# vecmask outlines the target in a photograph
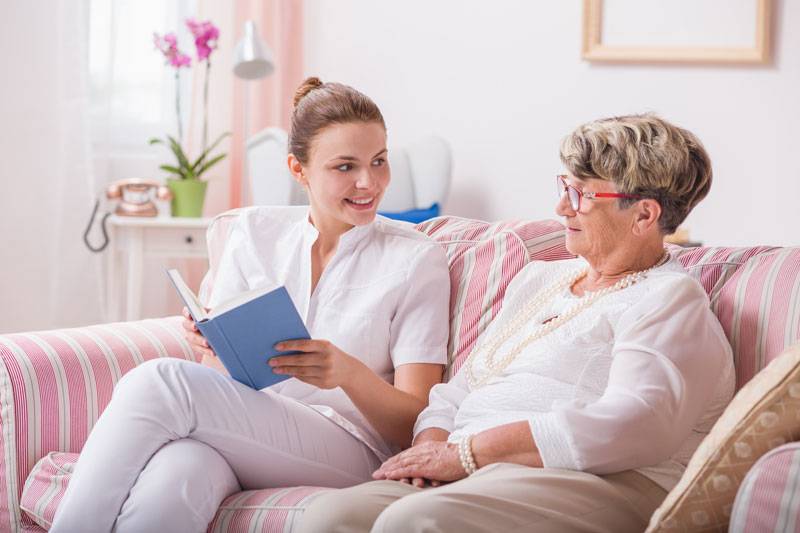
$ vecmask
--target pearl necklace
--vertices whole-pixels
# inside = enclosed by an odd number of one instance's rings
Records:
[[[518,313],[514,320],[510,321],[499,334],[493,336],[493,342],[484,342],[479,348],[472,351],[466,362],[466,377],[471,389],[479,388],[506,369],[527,346],[547,335],[589,307],[596,301],[606,295],[626,288],[644,279],[651,270],[666,263],[669,258],[669,254],[667,250],[653,266],[641,271],[632,272],[612,285],[595,292],[587,293],[565,312],[543,323],[529,336],[520,342],[499,361],[495,361],[495,356],[504,343],[509,339],[558,294],[588,274],[588,268],[570,274],[541,292],[534,298],[528,301],[527,305]],[[485,365],[489,371],[478,380],[473,371],[474,361],[485,352]]]

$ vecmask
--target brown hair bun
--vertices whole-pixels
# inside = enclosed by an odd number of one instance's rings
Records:
[[[334,82],[322,83],[318,77],[309,77],[303,81],[294,96],[294,106],[288,140],[288,151],[292,154],[303,164],[307,164],[313,140],[321,130],[334,124],[361,123],[377,122],[385,129],[385,122],[379,109],[369,97],[349,86]]]
[[[317,77],[312,76],[305,79],[300,85],[296,91],[293,100],[293,106],[297,107],[298,103],[309,93],[315,89],[323,86],[323,82]]]

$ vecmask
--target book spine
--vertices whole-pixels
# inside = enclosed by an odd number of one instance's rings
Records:
[[[217,355],[221,359],[231,375],[234,379],[247,381],[244,383],[252,388],[256,388],[255,382],[241,363],[238,355],[222,329],[213,318],[212,320],[204,321],[197,324],[201,332],[208,341],[214,351]]]

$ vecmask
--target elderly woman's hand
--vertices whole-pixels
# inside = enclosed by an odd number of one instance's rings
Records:
[[[229,374],[205,338],[199,331],[191,315],[186,307],[183,307],[182,313],[184,318],[182,324],[184,330],[184,337],[190,345],[194,353],[199,356],[203,365],[214,369],[228,376]]]
[[[460,461],[457,444],[438,441],[428,441],[416,445],[398,454],[384,462],[378,470],[373,473],[373,479],[384,479],[399,480],[416,478],[439,482],[449,482],[458,480],[466,477],[466,473]]]

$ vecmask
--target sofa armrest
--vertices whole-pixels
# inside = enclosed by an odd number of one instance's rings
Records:
[[[69,329],[0,335],[0,440],[0,531],[17,531],[29,524],[20,522],[19,499],[25,479],[33,466],[40,458],[53,451],[79,452],[99,415],[109,402],[114,385],[128,371],[144,361],[159,357],[173,357],[195,360],[192,350],[183,337],[180,316],[100,325]]]
[[[744,533],[750,531],[785,531],[793,524],[800,524],[800,479],[798,479],[798,468],[800,468],[800,442],[792,442],[773,449],[759,459],[747,473],[738,489],[731,514],[729,531],[733,533]]]

